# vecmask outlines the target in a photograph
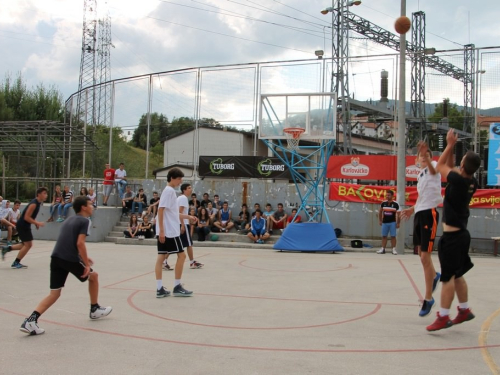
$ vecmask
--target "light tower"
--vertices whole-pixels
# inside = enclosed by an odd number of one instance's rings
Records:
[[[95,91],[93,88],[83,91],[86,87],[93,87],[96,83],[96,52],[97,30],[97,0],[84,0],[83,28],[82,39],[82,45],[78,94],[77,99],[77,118],[87,124],[95,124]]]
[[[97,63],[97,68],[99,71],[99,83],[101,83],[98,89],[97,102],[97,124],[101,125],[110,126],[111,100],[111,84],[102,84],[111,80],[110,51],[113,46],[111,39],[111,20],[108,11],[106,15],[98,21],[98,32]]]

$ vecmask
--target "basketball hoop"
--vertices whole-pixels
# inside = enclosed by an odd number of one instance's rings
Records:
[[[292,127],[288,127],[290,128],[284,128],[283,131],[285,134],[287,141],[287,148],[291,150],[297,150],[299,147],[299,143],[301,135],[305,132],[305,128]]]

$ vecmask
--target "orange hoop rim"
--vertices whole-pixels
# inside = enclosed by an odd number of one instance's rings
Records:
[[[290,134],[294,139],[300,138],[300,137],[305,131],[305,129],[304,128],[294,127],[283,128],[283,132],[286,133]]]

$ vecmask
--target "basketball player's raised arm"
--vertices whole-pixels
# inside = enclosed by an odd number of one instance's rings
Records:
[[[441,155],[438,161],[437,167],[437,171],[446,179],[449,173],[453,168],[453,153],[454,147],[458,139],[458,135],[454,131],[453,129],[450,129],[447,134],[446,141],[447,139],[447,145],[445,149]]]

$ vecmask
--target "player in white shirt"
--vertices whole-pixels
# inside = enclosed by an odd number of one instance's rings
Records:
[[[115,169],[115,182],[117,185],[119,192],[120,199],[123,199],[124,192],[125,188],[127,185],[127,174],[125,170],[124,169],[124,163],[120,163],[119,165],[119,169]]]
[[[423,317],[429,314],[434,304],[434,300],[432,294],[435,289],[440,278],[441,274],[435,270],[431,256],[434,246],[434,241],[436,236],[439,217],[437,206],[442,203],[441,188],[441,176],[436,170],[437,162],[431,160],[432,153],[425,142],[421,141],[418,144],[418,149],[417,160],[420,165],[421,170],[417,178],[417,185],[418,197],[415,206],[403,210],[401,214],[401,219],[408,219],[414,213],[413,243],[417,248],[423,266],[425,281],[425,296],[419,316]]]
[[[175,189],[182,183],[183,173],[179,168],[172,168],[167,175],[167,180],[168,184],[161,194],[158,208],[158,212],[156,224],[157,242],[158,255],[155,267],[155,272],[157,287],[157,298],[167,297],[170,293],[162,284],[162,265],[165,258],[166,254],[177,254],[177,261],[175,267],[175,281],[173,291],[173,296],[191,296],[193,292],[187,290],[182,287],[181,280],[186,255],[185,255],[180,237],[180,219],[197,220],[195,216],[191,216],[184,214],[180,214]]]

